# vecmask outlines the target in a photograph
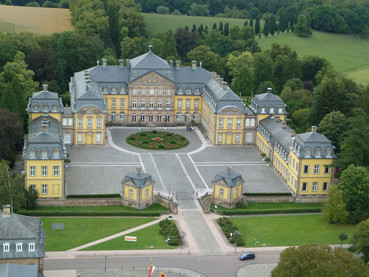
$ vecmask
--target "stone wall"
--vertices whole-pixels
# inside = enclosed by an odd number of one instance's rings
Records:
[[[116,199],[118,198],[113,199],[105,198],[106,199],[98,198],[94,199],[94,198],[78,198],[76,199],[54,199],[56,200],[50,199],[43,199],[38,200],[38,205],[41,206],[105,206],[118,205],[122,205],[123,203],[122,199]]]
[[[210,194],[206,193],[198,198],[199,201],[205,214],[211,213],[210,212],[210,206],[213,201],[213,196]]]
[[[165,207],[166,208],[171,209],[172,207],[173,200],[167,196],[165,195],[160,194],[160,192],[154,194],[154,203],[157,203]]]
[[[295,202],[294,197],[290,196],[286,196],[270,195],[256,196],[244,195],[243,198],[244,203],[248,203],[245,201],[256,202]]]

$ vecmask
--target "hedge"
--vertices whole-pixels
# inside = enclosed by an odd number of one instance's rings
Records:
[[[85,195],[86,194],[82,195],[69,195],[68,194],[67,199],[84,198],[121,198],[121,195],[119,194],[89,194]]]
[[[224,215],[245,215],[266,214],[279,214],[300,213],[320,213],[322,212],[322,208],[302,208],[298,209],[284,209],[256,210],[228,210],[216,211]]]
[[[217,222],[220,227],[230,243],[235,244],[235,242],[237,246],[244,246],[245,244],[245,242],[242,237],[241,234],[236,226],[235,226],[230,218],[222,217],[218,219],[217,218]],[[237,235],[234,234],[236,233]]]
[[[248,196],[292,196],[292,194],[290,193],[243,193],[243,195]]]
[[[138,216],[142,216],[157,217],[161,215],[161,213],[159,212],[136,212],[138,211],[130,212],[95,212],[97,211],[91,212],[70,212],[60,211],[62,212],[54,211],[38,211],[26,210],[22,210],[16,213],[29,216],[37,216],[41,217],[48,216],[54,216],[58,217],[69,216],[133,216],[137,217]]]

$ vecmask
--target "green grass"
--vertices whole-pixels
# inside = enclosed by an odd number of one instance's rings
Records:
[[[131,214],[136,216],[143,215],[150,213],[154,213],[158,214],[163,213],[167,213],[169,209],[164,207],[156,203],[142,210],[139,210],[134,208],[121,205],[105,206],[62,206],[58,207],[54,206],[46,206],[31,210],[21,210],[17,212],[20,214],[31,215],[48,216],[62,214],[67,214],[70,216],[76,215],[77,216],[85,215],[86,216],[96,216],[109,214],[112,215],[117,215],[123,214],[127,215]]]
[[[126,142],[132,146],[139,148],[157,150],[171,150],[183,148],[187,146],[189,142],[186,138],[178,134],[173,133],[169,132],[158,131],[154,130],[155,131],[150,131],[140,132],[133,134],[127,137]]]
[[[130,250],[149,249],[153,249],[149,247],[152,246],[156,249],[173,249],[179,246],[172,246],[168,245],[163,236],[159,234],[159,223],[129,234],[129,236],[133,236],[137,237],[137,242],[128,242],[124,240],[124,236],[114,239],[110,240],[106,242],[83,249],[83,251],[102,250]]]
[[[258,246],[262,246],[262,244],[267,244],[264,246],[285,246],[309,244],[339,244],[340,242],[338,236],[341,232],[345,232],[350,239],[345,241],[347,244],[357,229],[357,225],[329,224],[324,215],[291,215],[289,216],[273,216],[251,217],[233,217],[232,220],[240,231],[242,236],[246,242],[246,247],[254,246],[255,241],[259,241]]]
[[[193,24],[195,24],[197,28],[203,23],[204,29],[207,24],[209,30],[211,30],[214,23],[217,23],[217,27],[219,27],[219,22],[222,20],[223,24],[228,23],[230,28],[236,25],[242,28],[246,19],[223,18],[211,17],[185,16],[174,15],[167,15],[143,13],[144,18],[146,23],[146,29],[150,37],[152,37],[156,31],[164,32],[170,29],[174,34],[178,28],[185,28],[187,25],[191,31]]]
[[[154,218],[41,218],[46,234],[46,251],[63,251],[88,243],[129,229],[155,220]],[[52,230],[52,223],[64,223],[64,230]]]
[[[342,73],[346,73],[355,80],[365,84],[369,83],[369,59],[367,58],[369,55],[369,40],[362,39],[356,36],[350,35],[345,35],[313,31],[313,36],[306,38],[297,37],[294,33],[286,33],[278,35],[270,36],[266,38],[262,38],[257,40],[262,50],[270,49],[272,43],[278,43],[282,45],[288,44],[292,49],[296,50],[300,58],[309,55],[317,55],[325,58],[333,65],[335,70]]]

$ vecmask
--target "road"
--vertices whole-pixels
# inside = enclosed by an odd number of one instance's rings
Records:
[[[152,257],[153,264],[157,267],[174,267],[187,268],[198,272],[207,276],[235,276],[236,272],[239,268],[249,264],[264,264],[277,263],[279,260],[280,251],[263,251],[261,247],[260,250],[256,252],[256,259],[249,261],[240,261],[236,255],[218,256],[162,256]],[[87,269],[105,269],[105,257],[91,257],[87,258],[65,259],[44,259],[44,269],[49,270]],[[126,257],[121,257],[107,257],[106,268],[133,268],[131,267],[142,268],[149,267],[151,257],[146,256]]]

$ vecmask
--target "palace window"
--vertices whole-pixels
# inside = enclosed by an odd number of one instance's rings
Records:
[[[43,111],[48,111],[49,108],[47,104],[43,104],[42,107]]]
[[[235,136],[235,143],[240,143],[240,135],[238,132]]]
[[[236,188],[235,192],[235,196],[238,196],[239,194],[239,188]]]
[[[168,99],[166,101],[166,109],[170,109],[171,105],[171,101],[172,100]]]
[[[97,118],[96,125],[97,127],[101,127],[101,118]]]
[[[232,124],[233,120],[232,119],[228,119],[227,122],[227,126],[228,128],[232,128]]]
[[[138,100],[134,99],[132,101],[132,109],[136,109],[137,107],[137,101]]]
[[[180,123],[181,121],[182,123],[182,114],[181,113],[177,113],[176,116],[176,122]]]
[[[304,165],[304,174],[308,174],[309,172],[309,165]]]
[[[143,114],[141,114],[140,118],[141,122],[145,122],[145,115]]]
[[[136,118],[137,120],[136,115],[137,114],[133,114],[132,117],[132,122],[136,122]]]
[[[307,191],[308,187],[308,183],[304,182],[302,184],[302,191]]]
[[[41,152],[41,158],[46,159],[48,156],[48,151],[45,149],[44,148]]]
[[[4,243],[3,246],[3,252],[9,252],[10,250],[10,243]]]
[[[186,113],[185,116],[185,122],[189,122],[191,119],[191,115],[188,113]]]
[[[162,117],[159,113],[159,115],[157,115],[157,122],[161,122],[162,121]]]
[[[35,158],[36,154],[36,151],[34,150],[30,150],[29,155],[30,158]]]
[[[155,90],[154,89],[150,89],[149,92],[150,95],[154,95],[155,94]]]
[[[41,167],[42,171],[42,176],[47,176],[48,174],[47,166],[43,166]]]
[[[92,127],[92,118],[87,118],[87,127]]]
[[[158,100],[157,107],[158,109],[162,109],[162,100]]]
[[[133,197],[133,190],[131,189],[129,189],[129,197]]]
[[[146,89],[142,89],[141,91],[141,95],[146,95]]]
[[[194,104],[194,108],[197,109],[199,108],[199,100],[195,100]]]
[[[171,94],[171,89],[167,89],[166,94],[166,95],[170,96]]]
[[[158,91],[158,95],[163,95],[163,89],[159,89]]]
[[[35,251],[35,243],[29,243],[28,247],[29,245],[29,250],[28,248],[29,252],[31,252]]]
[[[219,119],[218,124],[219,128],[223,128],[223,119]]]
[[[112,108],[115,108],[116,106],[116,100],[114,99],[112,99]]]
[[[323,185],[322,191],[323,189],[323,191],[327,191],[328,187],[328,182],[324,182]]]
[[[78,143],[82,143],[83,139],[83,136],[80,132],[77,136]]]
[[[145,197],[148,197],[149,195],[149,189],[146,189],[145,192]]]
[[[320,170],[320,166],[318,165],[314,165],[314,174],[319,174]]]
[[[133,95],[137,95],[137,89],[133,89],[132,92]]]
[[[190,109],[191,105],[191,100],[186,100],[186,109]]]
[[[53,166],[53,176],[59,176],[59,166]]]
[[[191,88],[187,88],[186,90],[186,94],[191,94]]]
[[[329,166],[328,168],[326,165],[324,172],[325,174],[329,174],[330,172]]]
[[[141,109],[145,109],[146,105],[146,101],[145,100],[141,100],[141,104],[140,105]]]
[[[39,110],[39,105],[38,104],[34,104],[33,106],[33,110],[34,112],[38,112]]]
[[[120,89],[120,93],[123,93],[121,94],[125,93],[125,87],[123,85]]]
[[[274,113],[274,107],[270,107],[269,109],[269,113],[272,114]]]
[[[166,122],[170,122],[170,116],[168,113],[165,117]]]
[[[124,108],[125,104],[125,99],[120,99],[120,107],[123,108]]]
[[[224,196],[224,189],[220,188],[219,190],[219,194],[220,196]]]
[[[119,120],[122,122],[126,121],[125,120],[125,114],[121,112],[119,115]]]
[[[178,100],[177,103],[177,108],[180,109],[182,108],[182,100]]]
[[[96,134],[96,142],[99,143],[101,142],[101,134]]]
[[[223,134],[222,133],[218,133],[218,143],[222,143],[223,141]]]
[[[155,100],[151,99],[149,101],[149,108],[151,111],[154,107],[154,101]]]
[[[283,113],[283,107],[278,107],[278,113],[281,114]]]
[[[241,119],[237,119],[236,122],[236,126],[237,128],[241,128]]]
[[[16,243],[16,250],[17,252],[21,252],[22,251],[22,247],[23,243]]]
[[[111,121],[116,121],[116,113],[114,112],[112,113],[111,114]]]
[[[83,119],[82,118],[78,118],[78,127],[83,127]]]
[[[48,185],[46,184],[42,184],[42,189],[41,194],[47,194],[48,192]]]
[[[182,94],[182,87],[178,87],[178,94]]]
[[[317,191],[318,189],[318,182],[313,182],[312,192],[313,191]]]
[[[56,150],[53,150],[53,158],[59,158],[60,154],[60,151],[58,149],[54,149]]]
[[[34,166],[30,166],[29,169],[30,176],[36,176],[36,167]]]
[[[149,122],[153,122],[153,115],[151,113],[149,116]]]

